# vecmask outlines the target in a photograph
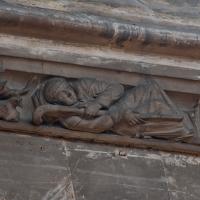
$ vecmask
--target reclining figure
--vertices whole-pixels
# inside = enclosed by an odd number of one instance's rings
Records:
[[[110,131],[122,135],[128,135],[132,137],[149,137],[167,139],[183,140],[192,136],[192,126],[188,125],[187,116],[177,108],[162,89],[152,80],[145,81],[137,86],[124,91],[124,87],[120,84],[97,80],[92,78],[84,78],[75,80],[71,80],[59,77],[51,78],[41,84],[32,97],[36,109],[33,114],[33,123],[37,125],[44,123],[50,124],[59,123],[63,126],[68,129],[79,131],[85,131],[93,133],[101,133],[106,131]]]

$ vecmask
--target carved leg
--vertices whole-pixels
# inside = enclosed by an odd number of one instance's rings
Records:
[[[113,126],[113,122],[112,118],[108,115],[104,115],[97,118],[89,120],[85,119],[80,118],[82,117],[77,116],[69,117],[68,119],[62,120],[60,122],[65,128],[73,130],[82,131],[86,131],[95,133],[99,133],[103,132],[107,130],[111,130],[112,126]]]

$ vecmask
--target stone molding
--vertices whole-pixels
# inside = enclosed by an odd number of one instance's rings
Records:
[[[147,24],[138,22],[140,17],[137,18],[136,23],[127,19],[111,16],[106,17],[95,13],[74,12],[43,8],[19,4],[0,0],[0,69],[2,77],[7,73],[11,73],[14,79],[13,73],[17,72],[22,73],[27,73],[38,76],[61,76],[67,78],[85,78],[89,77],[97,79],[116,81],[128,87],[137,86],[140,81],[148,77],[155,80],[161,88],[168,92],[172,92],[175,98],[182,102],[187,100],[179,96],[184,95],[192,96],[187,101],[187,105],[184,109],[188,112],[196,107],[196,102],[200,97],[200,49],[200,41],[199,26],[194,26],[189,31],[180,24],[176,27],[169,24],[152,22]],[[200,155],[199,151],[199,142],[194,140],[188,144],[165,141],[161,141],[157,142],[153,139],[149,140],[123,137],[123,139],[113,135],[96,135],[84,132],[83,134],[76,131],[64,130],[60,128],[50,127],[35,127],[30,124],[20,123],[1,122],[0,127],[0,131],[14,132],[22,134],[33,134],[79,140],[110,144],[143,148],[147,148]],[[199,122],[199,115],[195,120]],[[195,112],[199,111],[199,107],[197,107]],[[200,129],[197,125],[196,129]]]

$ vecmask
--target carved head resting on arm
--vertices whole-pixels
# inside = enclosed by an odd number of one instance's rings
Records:
[[[58,104],[63,105],[70,106],[76,103],[77,102],[77,98],[76,94],[74,90],[71,86],[69,82],[64,78],[52,78],[54,79],[50,79],[45,85],[44,90],[44,96],[47,102],[53,104]]]

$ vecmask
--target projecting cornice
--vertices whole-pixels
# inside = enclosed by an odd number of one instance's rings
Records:
[[[154,20],[148,23],[140,23],[139,17],[135,17],[136,21],[112,16],[103,16],[97,12],[98,13],[89,13],[82,10],[75,12],[68,10],[68,12],[44,8],[25,6],[20,4],[8,3],[1,1],[0,12],[0,32],[10,34],[25,36],[64,41],[73,43],[104,46],[131,51],[161,54],[177,56],[181,56],[195,58],[200,58],[200,49],[199,51],[200,43],[200,28],[196,26],[171,23],[158,23]]]

